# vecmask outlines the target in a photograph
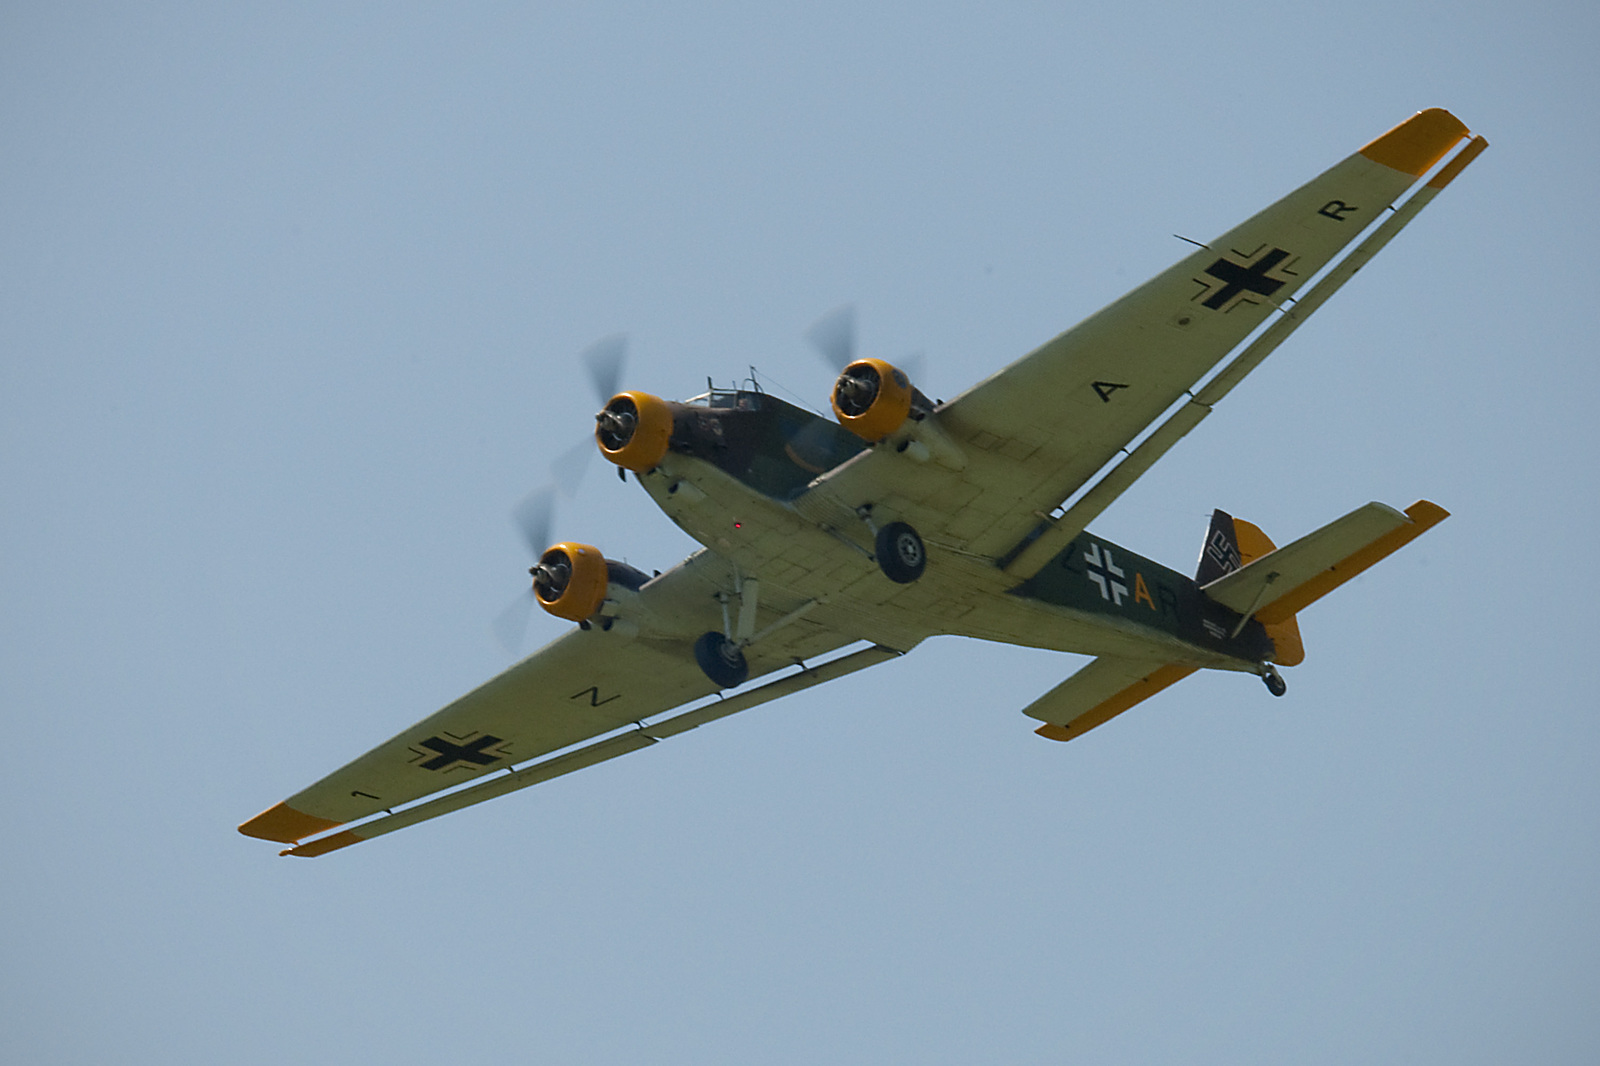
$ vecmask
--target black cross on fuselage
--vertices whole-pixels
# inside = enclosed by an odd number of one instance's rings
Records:
[[[1265,276],[1290,255],[1287,251],[1275,248],[1250,265],[1244,266],[1221,257],[1206,269],[1205,273],[1223,282],[1223,286],[1204,301],[1203,306],[1212,309],[1221,309],[1241,293],[1248,292],[1263,296],[1270,296],[1283,286],[1284,281]]]
[[[438,752],[438,756],[421,763],[422,768],[430,770],[444,769],[459,761],[482,766],[498,761],[502,757],[483,753],[483,749],[492,745],[501,743],[500,738],[485,734],[465,745],[456,745],[440,737],[430,737],[420,742],[420,746]]]

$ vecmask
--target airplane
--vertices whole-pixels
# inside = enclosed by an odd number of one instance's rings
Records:
[[[1297,613],[1448,517],[1426,499],[1402,510],[1372,502],[1281,548],[1251,522],[1215,511],[1192,579],[1088,531],[1088,526],[1469,165],[1488,145],[1445,109],[1424,109],[1285,197],[1042,346],[947,402],[930,401],[895,365],[854,355],[853,330],[837,319],[820,322],[812,338],[844,363],[831,393],[835,422],[748,385],[673,402],[639,391],[618,391],[595,417],[597,448],[703,547],[672,569],[651,575],[574,541],[549,546],[530,572],[536,603],[574,627],[495,678],[238,827],[242,834],[290,845],[280,855],[316,857],[654,744],[729,715],[902,656],[930,636],[950,634],[1094,656],[1092,661],[1023,709],[1045,739],[1071,741],[1202,668],[1258,675],[1276,697],[1287,688],[1279,670],[1304,660]]]

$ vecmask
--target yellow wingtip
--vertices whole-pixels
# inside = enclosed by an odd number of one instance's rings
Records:
[[[238,826],[240,834],[282,843],[290,843],[337,826],[340,822],[307,814],[290,807],[285,803],[280,803]]]
[[[1424,531],[1431,528],[1450,516],[1450,512],[1432,501],[1424,499],[1416,502],[1405,510],[1406,515]]]
[[[1363,147],[1359,153],[1373,161],[1418,178],[1426,173],[1458,142],[1470,132],[1456,116],[1441,108],[1431,108],[1418,113]]]

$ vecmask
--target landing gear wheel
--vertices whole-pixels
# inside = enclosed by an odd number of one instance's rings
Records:
[[[1286,693],[1286,683],[1276,669],[1270,664],[1263,664],[1261,674],[1264,683],[1273,696],[1280,697]]]
[[[890,580],[903,584],[913,583],[922,575],[927,561],[923,541],[911,526],[903,522],[891,522],[878,530],[875,541],[876,559],[883,572]]]
[[[694,652],[696,661],[705,674],[720,688],[736,687],[744,682],[748,677],[749,670],[747,661],[739,645],[726,639],[720,632],[708,631],[694,642]]]

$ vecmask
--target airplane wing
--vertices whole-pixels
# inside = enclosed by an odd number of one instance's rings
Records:
[[[965,455],[959,473],[935,463],[914,464],[881,448],[863,454],[819,481],[818,488],[852,509],[876,498],[912,522],[930,544],[998,560],[1014,577],[1030,577],[1168,448],[1208,414],[1214,404],[1377,251],[1487,144],[1476,137],[1398,210],[1389,209],[1466,135],[1468,129],[1446,110],[1425,110],[1063,334],[939,408],[932,418]],[[1192,392],[1212,369],[1273,316],[1281,316],[1198,393]],[[1051,514],[1123,453],[1131,451],[1066,514]],[[1308,290],[1302,288],[1385,215],[1369,237]],[[1135,441],[1175,405],[1180,406],[1136,449]]]
[[[470,803],[507,789],[484,791],[480,779],[517,780],[517,788],[628,751],[779,694],[845,673],[833,660],[818,667],[801,666],[799,683],[791,676],[648,727],[643,720],[718,692],[694,659],[691,642],[703,631],[722,629],[722,608],[714,596],[726,583],[726,563],[710,552],[701,552],[638,590],[638,609],[650,615],[652,637],[630,635],[630,627],[574,629],[495,678],[239,827],[243,834],[291,844],[382,812],[399,819],[394,809],[435,793],[479,780]],[[820,657],[857,639],[800,617],[747,650],[751,678]],[[310,856],[377,834],[365,824],[285,852]],[[844,657],[855,670],[901,653],[880,647]],[[596,746],[557,757],[555,766],[530,761],[621,730]],[[777,602],[763,608],[774,622],[785,605]],[[466,804],[430,808],[429,817]]]

